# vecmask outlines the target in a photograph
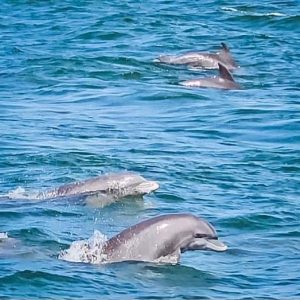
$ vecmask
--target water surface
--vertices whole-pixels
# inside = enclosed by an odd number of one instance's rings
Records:
[[[0,299],[114,299],[118,298],[131,299],[300,299],[299,229],[300,117],[299,109],[300,71],[300,7],[298,1],[200,1],[107,1],[49,1],[3,0],[0,13],[0,32],[2,42],[0,46],[0,193],[0,232],[7,232],[12,239],[9,244],[0,243]],[[159,214],[189,212],[206,218],[217,228],[219,235],[230,247],[226,253],[198,252],[185,253],[179,266],[138,263],[123,263],[104,266],[66,262],[58,259],[59,252],[69,247],[72,241],[90,238],[95,229],[109,236],[137,222]],[[23,188],[28,194],[105,173],[124,170],[135,171],[146,177],[160,182],[161,188],[141,201],[118,203],[102,209],[72,203],[42,202],[18,199]],[[180,80],[216,75],[215,71],[200,71],[157,65],[151,61],[160,54],[175,54],[191,50],[218,51],[220,42],[226,42],[241,67],[233,76],[245,88],[240,91],[223,91],[208,89],[188,89],[177,85]]]

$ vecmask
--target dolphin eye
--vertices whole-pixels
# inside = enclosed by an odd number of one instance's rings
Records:
[[[209,235],[207,234],[199,234],[197,233],[193,236],[196,238],[204,238],[217,240],[218,238],[219,237]]]
[[[197,233],[193,236],[196,238],[205,238],[210,237],[206,234],[199,234]]]

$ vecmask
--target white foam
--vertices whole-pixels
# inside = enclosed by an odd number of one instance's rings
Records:
[[[288,15],[281,13],[277,12],[263,13],[252,13],[248,11],[243,10],[239,10],[235,8],[231,7],[222,7],[220,8],[224,11],[234,12],[238,12],[245,15],[254,16],[262,17],[265,16],[284,17]]]
[[[237,12],[238,10],[234,8],[230,7],[221,7],[222,10],[227,11]]]
[[[265,14],[268,16],[274,16],[281,17],[288,16],[285,14],[276,12],[273,12]]]
[[[100,264],[106,262],[106,255],[102,254],[102,250],[104,245],[107,240],[107,237],[99,231],[95,230],[92,236],[87,240],[81,240],[72,242],[70,248],[65,250],[61,251],[58,257],[59,259],[72,262],[79,262],[95,264]]]
[[[38,199],[37,197],[38,193],[36,192],[27,192],[25,189],[25,188],[19,186],[15,189],[11,191],[8,192],[6,196],[10,199],[28,199],[33,200]]]
[[[8,239],[8,234],[5,232],[0,232],[0,239]]]

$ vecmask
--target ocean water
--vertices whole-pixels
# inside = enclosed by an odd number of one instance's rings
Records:
[[[76,0],[56,1],[2,0],[0,12],[0,137],[0,241],[0,299],[290,299],[300,299],[300,230],[299,225],[300,165],[300,1],[230,1],[220,0],[190,1],[114,1]],[[224,253],[197,251],[184,253],[179,265],[161,265],[141,263],[124,263],[101,265],[69,262],[58,259],[58,254],[74,241],[88,239],[96,229],[108,237],[137,222],[159,214],[187,212],[204,217],[214,225],[220,237],[230,248]],[[35,201],[29,196],[42,190],[105,173],[131,170],[160,183],[160,189],[142,200],[124,201],[102,208],[64,201]],[[217,52],[221,42],[227,43],[240,66],[232,75],[244,88],[239,91],[184,88],[177,84],[181,80],[215,75],[216,71],[192,70],[155,64],[152,60],[161,54],[175,54],[191,50]],[[29,199],[21,199],[25,192]]]

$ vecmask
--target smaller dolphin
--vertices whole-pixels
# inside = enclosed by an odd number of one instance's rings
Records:
[[[37,197],[39,199],[53,199],[63,197],[70,197],[74,196],[78,197],[92,197],[94,196],[106,201],[104,204],[108,204],[122,198],[129,196],[142,196],[152,192],[159,188],[159,184],[154,181],[149,181],[137,174],[130,172],[124,172],[122,173],[114,173],[108,174],[83,181],[65,185],[49,191],[39,193]]]
[[[5,256],[9,256],[13,254],[13,250],[17,248],[19,246],[20,242],[14,238],[9,237],[7,233],[0,232],[0,257]]]
[[[236,69],[238,66],[234,60],[231,54],[229,49],[225,43],[221,43],[222,48],[220,52],[215,53],[195,52],[189,52],[179,55],[165,55],[161,56],[154,60],[154,62],[157,62],[174,65],[186,65],[190,67],[196,68],[209,69],[218,69],[218,64],[221,63],[229,70]]]
[[[104,245],[102,251],[108,262],[135,261],[160,262],[179,262],[181,253],[194,250],[202,250],[225,251],[227,246],[218,240],[217,233],[211,224],[206,221],[191,214],[170,214],[163,215],[146,220],[128,228],[110,239]]]
[[[232,76],[226,67],[220,63],[218,63],[219,69],[219,76],[210,78],[202,78],[183,81],[178,84],[188,87],[213,88],[226,89],[241,89],[240,85],[234,81],[233,77]]]

